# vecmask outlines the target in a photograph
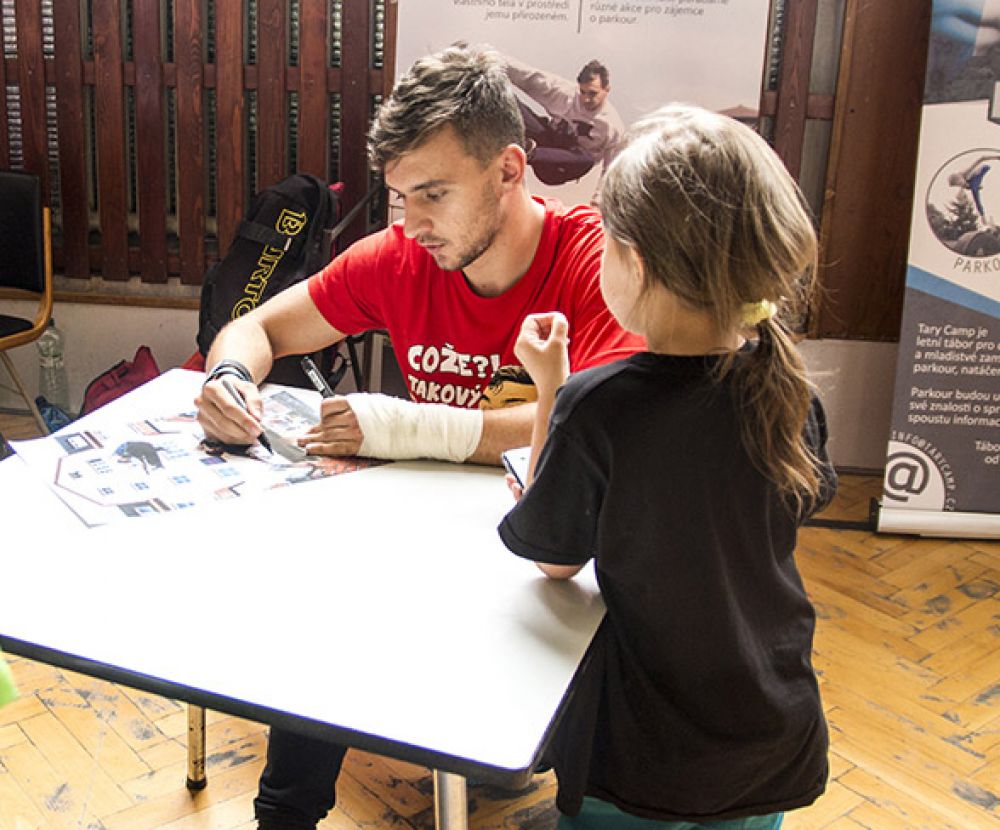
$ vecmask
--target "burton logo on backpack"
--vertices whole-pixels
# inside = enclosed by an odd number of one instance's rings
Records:
[[[225,256],[208,270],[203,281],[197,341],[200,353],[206,356],[218,333],[225,324],[249,312],[265,301],[323,268],[332,258],[335,226],[339,217],[339,190],[310,175],[296,174],[260,192],[253,198]],[[309,387],[296,359],[286,358],[277,362],[268,379],[276,382]]]
[[[256,266],[245,286],[243,295],[232,308],[231,319],[235,319],[252,310],[261,302],[269,285],[275,269],[280,265],[294,238],[300,234],[307,224],[308,218],[306,213],[283,209],[274,225],[277,232],[288,237],[282,248],[266,244],[257,261]]]

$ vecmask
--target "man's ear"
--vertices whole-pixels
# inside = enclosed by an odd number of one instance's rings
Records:
[[[508,144],[501,152],[499,159],[501,178],[501,183],[505,185],[520,185],[524,180],[527,163],[527,157],[525,151],[519,146],[515,144]]]

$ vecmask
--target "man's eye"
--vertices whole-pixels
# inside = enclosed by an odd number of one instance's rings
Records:
[[[438,202],[446,195],[447,191],[427,191],[425,195],[427,200],[431,202]]]

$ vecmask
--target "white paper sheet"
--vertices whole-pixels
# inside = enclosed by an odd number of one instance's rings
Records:
[[[193,407],[177,410],[194,395],[157,394],[157,385],[172,392],[178,385],[176,379],[165,376],[149,385],[132,399],[139,404],[126,411],[121,407],[107,406],[47,437],[11,444],[33,474],[47,483],[87,526],[96,526],[126,518],[192,508],[215,501],[236,498],[372,466],[373,462],[367,459],[312,457],[294,464],[254,443],[243,452],[224,452],[207,447]],[[288,387],[266,386],[262,389],[265,423],[284,437],[294,438],[318,420],[318,395]]]

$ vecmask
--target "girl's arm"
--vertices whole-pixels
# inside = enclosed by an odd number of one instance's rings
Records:
[[[526,487],[533,480],[536,465],[546,438],[556,392],[569,375],[568,339],[568,322],[564,315],[558,312],[530,314],[525,318],[514,348],[515,354],[529,373],[535,385],[538,397],[531,439],[531,450]]]
[[[536,386],[538,398],[532,432],[530,457],[525,488],[529,487],[534,478],[537,463],[548,434],[549,424],[557,390],[565,381],[569,374],[568,341],[568,322],[560,312],[530,315],[525,319],[515,347],[515,353],[530,374]],[[537,567],[551,579],[568,580],[582,569],[583,565],[564,565],[536,562]]]
[[[546,391],[545,396],[539,389],[539,397],[535,420],[533,428],[527,480],[525,486],[529,486],[534,477],[537,462],[548,433],[548,426],[555,397],[555,390]],[[540,562],[536,562],[537,567],[547,576],[552,579],[563,580],[571,578],[582,569],[584,565],[560,565]]]

